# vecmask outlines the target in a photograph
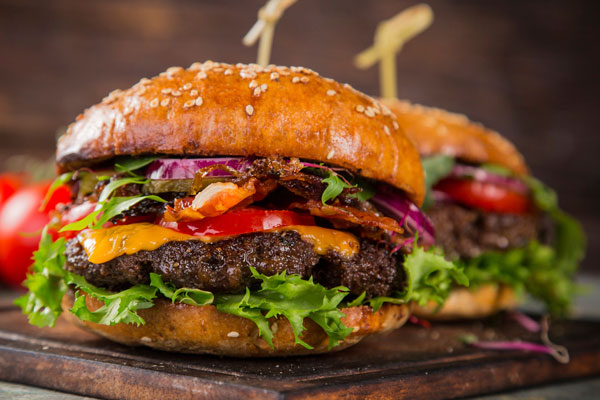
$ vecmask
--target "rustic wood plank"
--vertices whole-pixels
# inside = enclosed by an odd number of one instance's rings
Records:
[[[242,359],[167,353],[144,348],[131,348],[113,343],[81,330],[61,320],[54,329],[41,329],[28,325],[25,318],[12,306],[4,302],[0,306],[0,380],[23,383],[89,396],[133,399],[178,398],[284,398],[288,399],[351,398],[442,398],[466,396],[600,374],[600,321],[568,321],[553,324],[552,332],[553,340],[569,347],[572,359],[569,364],[563,365],[544,355],[515,352],[488,352],[464,346],[459,339],[464,333],[473,333],[486,338],[520,338],[524,340],[536,340],[534,336],[501,316],[484,322],[467,322],[436,325],[430,329],[410,325],[386,336],[371,338],[346,351],[321,356],[263,359]]]

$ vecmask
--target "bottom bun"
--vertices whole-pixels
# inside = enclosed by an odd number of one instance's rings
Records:
[[[456,288],[452,290],[443,307],[438,310],[436,304],[430,304],[425,307],[415,306],[412,313],[419,318],[433,320],[473,319],[486,317],[494,314],[502,310],[515,308],[518,304],[515,294],[513,289],[505,285],[484,284],[474,290],[466,288]]]
[[[174,304],[164,299],[157,299],[153,307],[137,311],[146,323],[140,326],[120,323],[113,326],[103,325],[81,320],[70,313],[64,313],[69,321],[102,336],[125,345],[137,346],[142,345],[162,350],[189,353],[199,353],[243,357],[263,357],[314,354],[328,352],[328,337],[321,327],[311,320],[305,319],[304,323],[305,329],[301,337],[303,341],[315,348],[311,350],[294,343],[293,329],[285,317],[269,318],[269,323],[274,334],[272,347],[260,337],[257,326],[250,320],[233,315],[219,312],[214,305],[194,306],[178,303]],[[363,306],[340,309],[346,316],[341,320],[345,325],[353,328],[353,332],[342,342],[330,350],[335,351],[344,349],[357,343],[367,335],[396,329],[405,323],[410,313],[409,306],[386,304],[375,313],[370,306]],[[90,310],[95,310],[104,304],[86,294],[86,304]],[[67,293],[63,299],[63,309],[72,308],[74,300],[72,293]]]

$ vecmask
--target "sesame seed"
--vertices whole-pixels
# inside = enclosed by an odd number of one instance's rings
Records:
[[[198,95],[198,91],[196,89],[192,89],[189,94],[193,97]]]
[[[254,80],[252,80],[249,84],[249,88],[252,89],[256,88],[258,85],[258,83]]]
[[[234,72],[230,69],[226,69],[224,72],[224,75],[232,75],[233,73]]]
[[[203,64],[198,62],[194,62],[193,65],[192,63],[188,69],[188,70],[192,71],[201,69],[203,66]]]
[[[165,88],[161,90],[162,95],[163,94],[167,94],[171,93],[172,89],[170,88]]]
[[[279,73],[280,75],[284,76],[288,76],[290,75],[290,71],[283,69],[284,70],[280,70]]]
[[[187,90],[191,89],[192,85],[191,83],[186,83],[182,88],[182,90]]]
[[[261,92],[261,88],[260,87],[256,87],[253,92],[253,95],[256,96],[260,96]]]
[[[329,89],[331,90],[327,90],[326,94],[329,96],[334,96],[337,92],[335,90]]]
[[[387,135],[390,135],[391,134],[390,131],[389,127],[386,125],[384,125],[384,130]]]
[[[124,111],[123,115],[124,114],[126,116],[132,113],[133,112],[133,108],[129,107],[127,107]]]
[[[399,128],[399,124],[395,121],[392,122],[392,123],[394,130],[398,130]]]
[[[263,91],[261,92],[266,92],[268,87],[267,84],[262,84],[260,87],[260,89]]]
[[[300,78],[296,76],[292,78],[292,83],[296,83],[300,82]]]
[[[174,91],[172,91],[171,94],[173,96],[178,97],[182,95],[182,93],[180,91],[176,90]]]
[[[206,72],[202,71],[201,71],[196,75],[196,79],[205,79],[207,76]]]
[[[150,103],[150,107],[152,108],[156,108],[159,104],[159,100],[158,98],[154,98]]]
[[[141,78],[139,82],[139,83],[143,85],[146,84],[150,83],[150,79],[143,77],[145,78]]]
[[[279,73],[275,72],[272,72],[270,75],[270,79],[273,81],[278,81],[279,79]]]
[[[217,72],[221,72],[225,69],[221,67],[216,67],[211,69],[214,71]]]
[[[181,67],[170,67],[165,71],[167,75],[173,75],[177,73],[178,73],[184,69]]]
[[[374,117],[375,115],[375,114],[372,108],[371,107],[367,107],[365,111],[365,115],[367,115],[369,117]]]
[[[301,77],[300,80],[301,82],[306,84],[307,83],[309,82],[309,78],[305,76],[303,77]]]
[[[168,98],[163,99],[160,103],[160,105],[164,107],[168,105],[170,101],[170,99]]]
[[[240,76],[245,79],[251,79],[256,78],[256,73],[248,69],[246,69],[240,71]]]
[[[236,338],[240,336],[240,334],[236,331],[232,331],[228,333],[227,336],[231,338]]]
[[[248,115],[248,116],[252,116],[254,112],[254,109],[252,105],[247,105],[245,108],[245,110]]]
[[[191,100],[189,100],[184,103],[183,108],[189,108],[195,105],[195,100],[193,99]]]
[[[195,99],[195,105],[197,106],[201,106],[203,104],[203,100],[200,96]]]
[[[301,70],[301,68],[296,66],[291,66],[290,69],[292,72],[300,72]]]
[[[365,111],[365,107],[362,105],[357,105],[355,109],[357,110],[355,111],[361,112],[361,113]]]
[[[335,154],[335,150],[332,149],[328,154],[327,156],[327,160],[328,159],[334,158],[333,157]]]

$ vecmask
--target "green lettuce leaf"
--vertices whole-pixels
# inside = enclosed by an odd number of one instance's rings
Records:
[[[149,308],[153,306],[152,300],[156,297],[157,288],[146,285],[139,284],[122,291],[114,293],[102,288],[99,288],[87,282],[84,277],[65,271],[65,282],[69,285],[73,285],[78,289],[82,289],[89,295],[103,302],[105,305],[94,311],[90,311],[85,304],[85,296],[80,295],[79,291],[75,293],[75,303],[70,311],[80,319],[86,321],[107,325],[114,325],[118,323],[123,323],[140,325],[146,322],[137,314],[137,310]]]
[[[380,308],[384,302],[399,304],[413,301],[422,306],[426,305],[431,301],[440,305],[444,303],[450,292],[451,288],[455,285],[469,286],[469,280],[460,267],[454,263],[445,259],[438,248],[433,248],[427,251],[423,248],[418,246],[414,246],[412,253],[408,254],[404,261],[404,267],[406,274],[406,285],[404,289],[393,296],[387,297],[377,297],[367,301],[376,311]]]
[[[543,245],[533,240],[525,247],[502,252],[488,252],[471,259],[457,261],[464,269],[465,273],[471,282],[471,287],[476,288],[482,284],[499,282],[514,288],[517,294],[528,293],[533,297],[543,302],[550,313],[561,316],[567,313],[571,305],[573,295],[577,292],[578,288],[573,279],[573,275],[571,271],[559,268],[558,254],[555,248]]]
[[[269,277],[259,273],[251,267],[253,277],[262,281],[260,290],[253,292],[247,289],[245,295],[216,295],[215,302],[219,311],[250,319],[258,326],[260,335],[272,346],[273,333],[266,319],[282,315],[287,318],[293,329],[295,337],[295,342],[309,349],[313,348],[299,338],[304,330],[303,322],[305,318],[309,318],[321,326],[329,337],[329,348],[333,347],[351,333],[352,329],[345,326],[340,320],[344,315],[337,307],[347,294],[349,289],[342,287],[328,289],[313,282],[312,277],[308,280],[304,280],[298,275],[286,275],[285,271]]]
[[[44,228],[38,250],[33,255],[34,263],[23,285],[30,291],[16,300],[15,304],[19,306],[28,317],[30,323],[37,326],[54,326],[58,317],[62,312],[61,301],[68,287],[63,279],[64,273],[63,267],[65,260],[65,240],[61,238],[54,242]]]
[[[151,286],[156,287],[164,297],[171,299],[173,303],[178,302],[196,306],[200,306],[210,304],[214,301],[214,295],[210,292],[198,289],[188,288],[181,288],[177,289],[173,284],[163,282],[162,277],[158,274],[150,273]]]
[[[455,161],[453,157],[446,155],[441,154],[433,156],[422,158],[422,165],[425,172],[425,179],[426,195],[422,209],[426,209],[434,204],[431,192],[433,186],[443,178],[447,176],[451,171],[455,164]]]

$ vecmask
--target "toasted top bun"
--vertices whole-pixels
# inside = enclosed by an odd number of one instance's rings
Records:
[[[382,99],[381,101],[396,115],[403,130],[416,145],[422,155],[445,154],[476,163],[493,163],[503,166],[520,175],[528,173],[528,169],[521,154],[517,150],[514,145],[496,132],[485,128],[483,125],[471,121],[464,115],[452,113],[439,109],[412,104],[406,101]]]
[[[186,156],[269,156],[296,157],[345,167],[365,177],[383,181],[405,191],[411,200],[420,205],[424,196],[424,175],[417,150],[400,129],[395,116],[375,99],[305,68],[249,65],[241,64],[233,65],[209,62],[194,64],[187,69],[173,66],[153,79],[143,79],[130,89],[114,91],[100,103],[89,108],[70,125],[58,142],[57,161],[59,171],[67,171],[121,155],[141,155],[156,154]]]
[[[248,319],[220,312],[213,305],[195,306],[171,302],[165,299],[156,299],[153,307],[137,311],[146,323],[139,326],[121,323],[113,326],[103,325],[81,320],[69,312],[64,314],[69,321],[93,332],[120,343],[133,346],[143,345],[162,350],[189,353],[201,353],[242,357],[266,357],[324,353],[328,351],[328,336],[322,328],[309,318],[304,321],[305,329],[300,338],[314,348],[310,350],[296,343],[290,322],[285,317],[269,318],[269,324],[274,334],[272,347],[260,336],[256,324]],[[345,315],[341,321],[347,326],[353,328],[353,332],[330,351],[341,350],[357,343],[367,335],[386,332],[398,328],[406,322],[410,313],[409,305],[395,305],[387,303],[375,313],[370,306],[362,306],[340,309]],[[97,310],[103,303],[86,294],[86,304],[90,310]],[[72,293],[68,292],[63,299],[62,305],[65,310],[73,306],[74,299]]]

